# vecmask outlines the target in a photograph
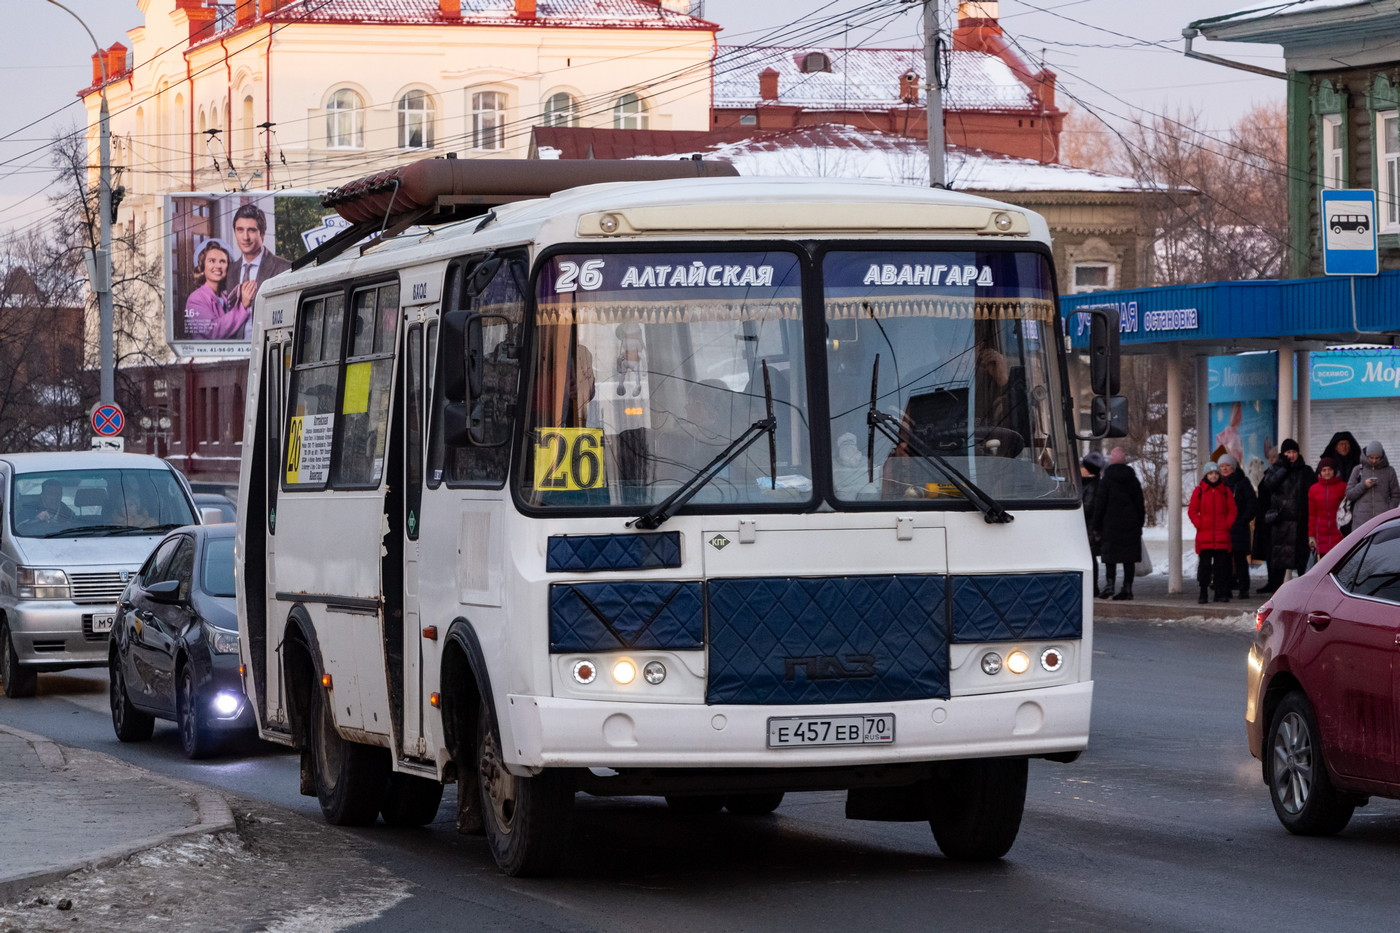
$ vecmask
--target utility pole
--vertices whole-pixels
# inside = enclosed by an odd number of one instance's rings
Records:
[[[926,98],[927,116],[927,143],[930,188],[946,188],[945,167],[945,143],[943,121],[943,107],[939,58],[941,50],[939,27],[939,0],[923,0],[923,13]]]
[[[46,0],[51,4],[65,11],[80,23],[94,44],[101,72],[99,131],[99,155],[98,206],[99,242],[89,269],[90,286],[97,297],[99,311],[100,403],[115,403],[113,320],[111,253],[112,198],[111,187],[109,110],[106,89],[108,78],[106,55],[84,20],[58,0]]]

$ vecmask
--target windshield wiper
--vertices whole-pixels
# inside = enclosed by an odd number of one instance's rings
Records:
[[[176,523],[167,523],[151,526],[118,526],[119,530],[115,531],[114,534],[127,535],[140,535],[163,534],[183,525]]]
[[[77,526],[59,531],[52,532],[39,536],[43,538],[76,537],[85,537],[107,535],[124,530],[128,526],[112,524],[102,524],[104,525]]]
[[[773,400],[767,364],[765,359],[762,364],[764,383],[766,417],[751,424],[720,453],[683,483],[674,493],[637,518],[626,523],[626,527],[634,527],[644,530],[653,530],[662,524],[705,486],[716,478],[721,471],[751,446],[763,434],[769,434],[770,478],[773,488],[777,489],[776,468],[776,421],[773,411]]]
[[[875,354],[872,372],[870,404],[867,413],[868,435],[868,482],[874,482],[874,435],[877,429],[897,446],[903,444],[918,456],[933,462],[983,515],[986,523],[1009,523],[1015,518],[997,501],[954,467],[947,459],[920,440],[911,430],[902,438],[898,430],[901,426],[900,420],[878,409],[878,382],[879,354]]]

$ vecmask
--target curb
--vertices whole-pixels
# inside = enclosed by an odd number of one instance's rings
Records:
[[[84,754],[95,755],[125,767],[141,771],[147,779],[170,788],[192,804],[197,814],[196,821],[181,829],[172,830],[89,854],[63,867],[41,870],[0,879],[0,903],[9,903],[29,888],[61,879],[75,872],[109,866],[120,862],[140,852],[186,837],[215,834],[234,830],[236,826],[231,809],[222,795],[209,788],[162,775],[99,752],[83,749]],[[52,771],[64,770],[69,765],[63,746],[45,737],[0,724],[0,731],[17,737],[29,743],[45,767]]]

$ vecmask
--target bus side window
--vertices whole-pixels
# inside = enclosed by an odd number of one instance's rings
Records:
[[[383,474],[389,415],[394,346],[400,313],[397,283],[356,290],[352,304],[350,345],[346,361],[337,426],[339,437],[333,456],[332,481],[336,487],[378,485]]]
[[[488,284],[468,299],[469,309],[493,316],[483,327],[486,363],[482,376],[482,391],[478,400],[484,417],[489,424],[487,434],[494,436],[509,436],[518,400],[521,359],[520,334],[524,319],[525,297],[520,284],[524,279],[522,261],[516,257],[501,263]],[[447,479],[452,483],[499,488],[505,482],[510,460],[510,445],[487,447],[468,446],[446,450]]]

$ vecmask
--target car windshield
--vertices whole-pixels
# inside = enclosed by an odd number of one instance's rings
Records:
[[[830,400],[831,460],[836,498],[849,501],[910,503],[922,499],[961,499],[965,494],[949,481],[949,464],[986,494],[999,500],[1077,500],[1076,473],[1067,443],[1060,366],[1053,329],[1058,321],[1048,261],[1038,254],[1010,252],[854,251],[828,252],[821,267],[825,287],[827,383]],[[871,411],[887,414],[888,431],[870,431]]]
[[[766,436],[747,448],[695,493],[693,503],[794,503],[809,500],[812,490],[798,256],[788,251],[666,254],[558,255],[548,260],[541,275],[521,494],[530,505],[653,505],[671,495],[767,413],[770,397],[777,426],[771,448]]]
[[[99,534],[128,534],[147,528],[153,534],[169,528],[193,523],[197,521],[174,473],[163,469],[94,469],[40,471],[17,474],[12,482],[12,531],[20,537],[57,537]]]
[[[235,597],[234,554],[234,538],[230,537],[211,537],[206,540],[200,571],[200,581],[202,590],[210,596],[221,597]]]

